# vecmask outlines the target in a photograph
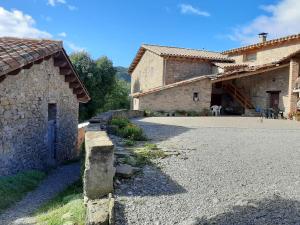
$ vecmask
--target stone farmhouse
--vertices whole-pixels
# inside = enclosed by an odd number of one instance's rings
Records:
[[[257,115],[255,112],[270,108],[276,108],[284,112],[285,116],[296,111],[299,106],[299,88],[300,34],[294,35],[272,40],[267,40],[267,33],[260,33],[260,43],[221,52],[217,52],[143,44],[138,51],[129,69],[131,76],[131,94],[133,98],[133,109],[170,112],[178,110],[200,112],[205,109],[209,109],[213,105],[221,105],[227,114],[238,114]]]
[[[84,103],[88,102],[90,98],[87,91],[75,71],[62,45],[62,42],[57,41],[10,38],[0,38],[0,176],[15,173],[21,170],[30,169],[43,169],[73,157],[76,151],[79,102]]]

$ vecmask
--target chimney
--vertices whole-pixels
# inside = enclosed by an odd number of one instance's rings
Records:
[[[267,41],[267,37],[268,33],[263,32],[258,34],[259,36],[260,42],[263,43]]]

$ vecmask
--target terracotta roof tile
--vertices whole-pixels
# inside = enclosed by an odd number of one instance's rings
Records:
[[[206,79],[210,79],[216,76],[214,75],[204,75],[196,77],[181,81],[170,84],[163,86],[158,87],[147,90],[143,92],[140,92],[134,93],[130,96],[134,97],[138,97],[161,91],[172,88],[180,86],[183,86],[192,83],[202,80]]]
[[[129,73],[132,73],[139,61],[142,57],[146,50],[150,51],[160,56],[165,57],[169,56],[170,57],[175,57],[199,59],[206,59],[211,61],[228,62],[233,62],[234,60],[223,54],[222,53],[209,51],[193,49],[183,48],[164,46],[155,45],[143,44],[140,48],[129,68]]]
[[[287,42],[296,40],[300,40],[300,34],[294,34],[296,35],[291,35],[276,39],[274,39],[267,41],[254,44],[246,46],[233,49],[228,50],[221,52],[224,54],[231,54],[239,52],[242,52],[250,50],[257,49],[269,46],[276,44],[280,44],[284,42]]]
[[[43,40],[23,39],[16,38],[2,37],[0,40],[0,59],[2,63],[0,65],[0,76],[22,67],[25,65],[38,60],[47,56],[55,53],[62,50],[62,42],[58,41]]]
[[[6,77],[6,73],[7,74],[18,69],[22,68],[27,65],[51,55],[60,52],[68,63],[73,75],[75,76],[77,81],[80,85],[80,88],[84,91],[80,93],[82,96],[77,95],[77,98],[82,102],[86,102],[90,100],[88,92],[81,81],[78,75],[74,69],[70,60],[64,50],[61,41],[45,40],[25,39],[5,37],[1,37],[0,40],[0,80]]]
[[[142,47],[159,55],[164,56],[174,56],[185,57],[200,58],[207,59],[216,60],[233,61],[227,57],[227,56],[220,53],[216,52],[201,50],[184,48],[172,47],[165,46],[151,45],[143,44]]]

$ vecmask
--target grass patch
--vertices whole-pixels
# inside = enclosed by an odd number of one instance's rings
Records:
[[[125,146],[134,146],[135,145],[135,141],[130,139],[126,139],[124,142]]]
[[[27,193],[31,191],[37,187],[41,181],[45,178],[46,174],[44,172],[31,170],[32,171],[27,171],[16,174],[16,175],[0,177],[0,212],[12,205],[14,203],[22,199],[26,193]]]
[[[80,180],[67,188],[62,192],[58,194],[55,198],[48,202],[44,205],[37,211],[35,215],[39,224],[55,225],[59,225],[63,224],[68,221],[74,222],[77,225],[84,225],[85,223],[86,210],[83,201],[83,196],[82,181]]]
[[[141,166],[152,163],[151,160],[153,159],[164,158],[166,155],[164,151],[160,149],[154,144],[146,143],[143,147],[139,148],[135,148],[132,150],[133,156],[131,156],[125,157],[124,162],[125,163],[134,166]]]

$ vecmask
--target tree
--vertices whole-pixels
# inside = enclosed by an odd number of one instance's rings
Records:
[[[129,109],[130,107],[130,99],[129,95],[130,91],[130,84],[127,82],[126,81],[117,79],[114,85],[114,87],[112,91],[108,94],[106,98],[106,102],[102,109],[105,111],[115,109]]]
[[[77,52],[70,55],[70,58],[80,78],[83,82],[87,89],[89,93],[91,98],[90,102],[84,104],[80,104],[79,115],[79,120],[82,121],[89,119],[94,116],[99,112],[101,112],[103,107],[105,103],[105,98],[108,93],[112,91],[115,83],[115,74],[116,72],[111,61],[106,57],[102,57],[95,61],[93,60],[87,52]]]

